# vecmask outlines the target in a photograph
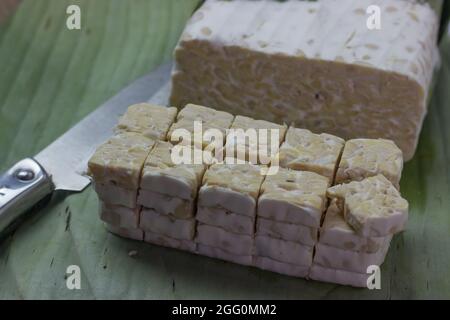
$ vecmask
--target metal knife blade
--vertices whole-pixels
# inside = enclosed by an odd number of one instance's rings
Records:
[[[81,191],[91,182],[86,176],[87,162],[97,147],[112,135],[112,130],[117,123],[119,118],[126,110],[129,105],[136,103],[152,100],[153,103],[166,104],[168,95],[167,84],[170,77],[171,63],[162,66],[146,76],[135,81],[86,117],[34,157],[50,176],[56,190]],[[166,87],[163,92],[151,99],[162,87]]]
[[[0,237],[11,231],[22,214],[42,199],[56,190],[81,191],[90,184],[90,180],[86,175],[88,161],[97,147],[111,136],[120,116],[124,113],[129,105],[146,101],[162,105],[167,104],[170,87],[169,82],[172,64],[170,63],[161,66],[151,73],[137,80],[121,91],[98,108],[40,152],[33,158],[29,158],[19,161],[6,172],[0,175]]]

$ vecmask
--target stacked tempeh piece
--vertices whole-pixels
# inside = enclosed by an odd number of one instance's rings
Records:
[[[89,162],[89,168],[100,203],[100,216],[111,232],[126,237],[293,276],[357,286],[366,286],[368,265],[381,265],[387,252],[392,235],[404,229],[407,218],[408,203],[399,194],[398,187],[403,163],[401,151],[391,141],[361,139],[347,141],[328,134],[315,134],[305,130],[239,116],[197,105],[188,105],[178,113],[176,109],[144,104],[132,105],[120,120],[113,137],[97,149]],[[263,148],[255,150],[248,140],[235,135],[233,130],[265,129],[274,130],[279,134],[261,142]],[[214,140],[193,134],[199,123],[203,130],[212,129],[223,134],[224,139]],[[189,163],[174,162],[174,156],[181,151]],[[208,152],[211,141],[221,152]],[[270,150],[279,149],[275,157],[267,153],[266,146]],[[217,162],[221,155],[234,161]],[[238,144],[245,145],[243,149],[232,149]]]
[[[328,184],[328,179],[313,172],[291,170],[280,168],[277,174],[266,177],[261,189],[261,193],[258,202],[258,213],[255,243],[255,265],[260,268],[294,276],[307,277],[313,258],[314,245],[317,241],[321,218],[326,206],[326,192]]]
[[[277,149],[284,136],[287,127],[265,121],[257,120],[236,115],[226,136],[222,154],[234,164],[215,164],[209,167],[205,174],[199,195],[197,217],[199,224],[197,228],[197,234],[198,252],[204,255],[246,265],[253,265],[255,223],[258,197],[265,177],[261,174],[270,162],[267,155],[250,146],[251,141],[235,133],[239,130],[246,131],[250,129],[277,129],[278,137],[273,141]],[[271,149],[271,135],[264,144],[263,148]],[[268,160],[265,166],[261,165],[263,159]],[[243,163],[236,164],[239,158]],[[238,145],[245,146],[239,149]]]
[[[403,164],[401,151],[391,141],[383,140],[356,139],[348,141],[345,145],[336,175],[336,183],[342,183],[328,189],[327,194],[331,201],[324,218],[320,233],[319,241],[316,246],[314,260],[309,275],[311,279],[363,287],[367,285],[368,271],[369,266],[380,266],[383,262],[389,248],[390,242],[394,234],[404,229],[408,216],[408,203],[401,196],[395,185],[398,189]]]
[[[256,218],[256,205],[260,187],[264,178],[260,173],[258,166],[250,164],[233,165],[215,164],[206,171],[200,191],[198,203],[197,219],[199,223],[197,231],[198,252],[204,255],[246,265],[252,265],[254,240],[254,225]]]
[[[195,217],[197,190],[206,167],[202,164],[186,164],[174,165],[171,160],[171,153],[174,145],[164,141],[157,141],[144,164],[137,202],[143,207],[140,222],[140,228],[145,231],[145,241],[152,243],[191,251],[195,251],[194,237],[195,233]]]

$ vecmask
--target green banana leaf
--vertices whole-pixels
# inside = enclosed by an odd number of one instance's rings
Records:
[[[0,299],[7,299],[102,299],[245,298],[306,299],[321,298],[388,299],[411,298],[450,298],[450,128],[450,31],[446,30],[442,39],[441,48],[443,60],[416,156],[406,165],[401,185],[402,193],[411,202],[410,220],[407,231],[395,237],[381,274],[382,290],[359,289],[293,278],[120,238],[106,232],[97,216],[97,199],[91,187],[79,194],[59,194],[42,208],[34,210],[18,230],[0,244]],[[98,0],[94,1],[82,0],[23,0],[11,18],[0,23],[0,171],[5,169],[19,159],[36,153],[125,85],[171,57],[171,52],[186,21],[199,2],[195,0]],[[65,27],[66,7],[70,4],[79,4],[82,11],[82,29],[70,31]],[[77,264],[81,270],[81,290],[69,290],[66,285],[67,267]]]

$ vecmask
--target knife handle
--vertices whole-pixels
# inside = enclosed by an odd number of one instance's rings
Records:
[[[27,158],[18,162],[2,175],[0,175],[0,235],[28,210],[53,191],[54,187],[50,177],[35,159]]]

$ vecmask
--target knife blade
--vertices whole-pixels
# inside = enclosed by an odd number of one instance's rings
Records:
[[[10,231],[10,226],[25,212],[46,196],[55,191],[62,190],[76,192],[80,192],[90,184],[90,179],[86,174],[88,161],[97,147],[111,136],[120,116],[124,113],[129,105],[146,101],[157,104],[166,105],[170,89],[169,83],[172,64],[168,63],[159,67],[149,74],[135,81],[103,104],[32,158],[27,158],[18,162],[0,176],[0,235],[6,230]]]

